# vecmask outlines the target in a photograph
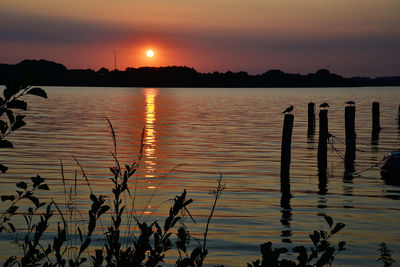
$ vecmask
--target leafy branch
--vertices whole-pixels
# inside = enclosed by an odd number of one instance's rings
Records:
[[[25,115],[15,114],[14,113],[15,110],[20,110],[27,111],[27,103],[20,99],[24,96],[29,95],[33,95],[45,98],[47,98],[47,94],[43,89],[36,87],[31,87],[17,82],[7,84],[5,89],[3,91],[3,97],[0,97],[0,148],[13,148],[13,144],[9,141],[5,139],[8,136],[13,132],[26,125],[25,120],[24,122]],[[9,168],[0,163],[0,169],[4,174]],[[6,119],[2,117],[8,117]]]

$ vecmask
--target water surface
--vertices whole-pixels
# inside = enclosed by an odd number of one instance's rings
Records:
[[[322,216],[326,214],[347,225],[335,241],[347,240],[347,250],[338,257],[336,263],[342,266],[381,266],[375,261],[379,257],[378,244],[385,241],[394,252],[394,257],[400,262],[400,210],[399,206],[400,188],[381,179],[378,168],[371,168],[393,149],[399,134],[396,118],[400,95],[400,87],[352,88],[211,88],[203,89],[181,88],[121,88],[45,87],[49,99],[44,100],[33,97],[28,99],[27,125],[10,137],[15,149],[2,151],[2,162],[10,168],[6,175],[2,175],[0,194],[6,194],[19,181],[39,174],[49,181],[51,192],[42,196],[65,204],[65,196],[60,173],[60,159],[63,163],[65,176],[70,186],[74,184],[75,171],[78,170],[77,207],[83,214],[87,214],[89,190],[72,155],[76,157],[85,171],[95,192],[109,194],[111,187],[108,167],[113,165],[112,151],[113,145],[106,117],[112,122],[117,136],[118,146],[117,154],[121,162],[128,164],[137,159],[142,131],[144,131],[144,149],[137,181],[137,211],[144,218],[160,219],[167,215],[171,201],[163,202],[187,189],[189,197],[195,199],[190,209],[198,224],[186,220],[193,234],[200,238],[213,200],[209,192],[216,184],[216,180],[221,172],[226,189],[218,203],[209,233],[207,263],[241,266],[260,257],[259,244],[271,240],[275,246],[309,244],[309,232],[327,226]],[[334,147],[344,155],[344,145],[337,140],[344,140],[344,101],[356,101],[357,152],[354,177],[344,176],[344,161],[337,152],[330,149],[328,153],[328,172],[326,184],[318,178],[317,159],[318,135],[307,137],[307,104],[311,101],[318,103],[329,102],[329,131],[337,137]],[[280,152],[283,117],[281,113],[290,104],[294,105],[294,121],[292,150],[290,199],[282,204],[280,188]],[[377,143],[371,145],[372,101],[380,101],[382,130]],[[8,246],[7,238],[1,242],[2,248]],[[136,184],[132,179],[131,188]]]

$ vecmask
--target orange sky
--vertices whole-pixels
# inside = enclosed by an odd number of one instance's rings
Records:
[[[117,67],[122,70],[127,67],[181,65],[193,67],[201,72],[239,70],[258,73],[277,68],[287,72],[308,73],[323,67],[344,75],[400,75],[400,0],[337,0],[333,1],[323,0],[248,0],[244,1],[222,0],[185,1],[175,0],[164,1],[158,0],[137,1],[117,0],[111,2],[103,0],[91,1],[64,0],[54,1],[46,0],[36,1],[26,0],[12,1],[0,0],[0,63],[15,63],[27,58],[54,60],[71,68],[91,68],[96,70],[102,67],[113,68],[115,51],[117,55]],[[150,59],[145,56],[146,49],[153,49],[156,55]]]

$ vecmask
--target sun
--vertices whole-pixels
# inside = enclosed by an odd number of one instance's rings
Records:
[[[154,54],[153,50],[147,50],[146,54],[147,56],[147,57],[151,58],[155,55]]]

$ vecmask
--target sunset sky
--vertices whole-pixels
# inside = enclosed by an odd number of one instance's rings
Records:
[[[127,67],[181,65],[192,67],[201,72],[224,71],[247,71],[252,74],[261,73],[271,69],[280,69],[287,72],[304,74],[325,68],[345,76],[367,75],[372,77],[400,75],[400,0],[227,0],[168,0],[116,0],[112,1],[98,0],[94,1],[60,0],[56,1],[44,0],[20,0],[16,1],[0,0],[0,63],[14,64],[24,59],[45,59],[59,62],[70,68],[89,68],[97,70],[101,67],[113,69],[115,51],[117,56],[117,68],[123,70]],[[152,58],[145,57],[149,48],[155,52]]]

